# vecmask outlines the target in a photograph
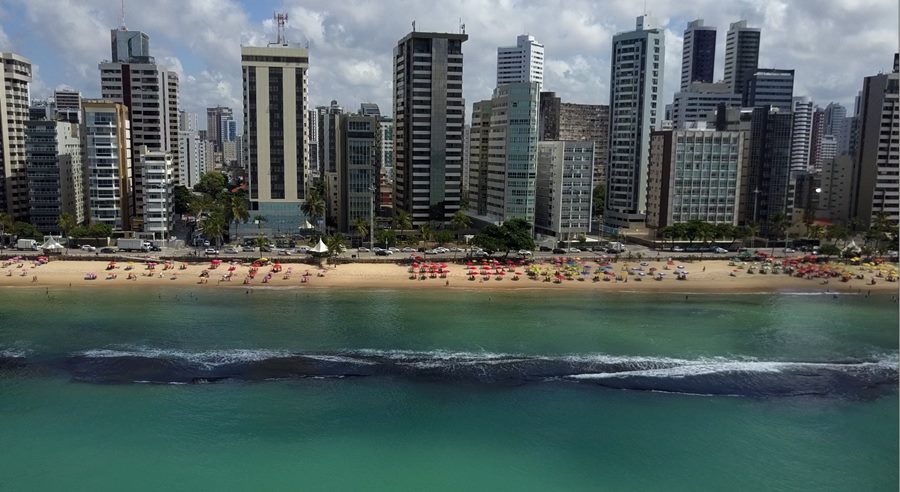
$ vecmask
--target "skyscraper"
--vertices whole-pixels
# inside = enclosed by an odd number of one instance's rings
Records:
[[[462,45],[468,38],[467,34],[434,33],[413,31],[399,41],[394,50],[395,181],[394,192],[395,210],[402,210],[411,214],[413,225],[417,226],[430,222],[447,223],[459,209],[462,190],[462,142],[465,107],[463,95],[463,60]]]
[[[368,227],[372,218],[372,213],[378,209],[375,203],[379,183],[381,152],[379,120],[372,116],[346,114],[339,117],[339,147],[337,168],[338,198],[339,205],[335,215],[338,229],[343,232],[355,232],[354,224],[361,219]]]
[[[498,47],[497,52],[497,86],[510,83],[537,82],[542,87],[543,81],[544,51],[544,45],[537,42],[533,36],[525,34],[517,36],[516,46],[506,47]]]
[[[824,114],[824,130],[825,134],[834,136],[837,147],[836,149],[837,155],[844,155],[849,153],[849,122],[846,113],[846,108],[840,104],[832,102],[826,106]]]
[[[851,207],[851,218],[856,219],[861,229],[867,229],[878,215],[883,213],[890,222],[897,223],[900,216],[900,142],[897,136],[897,128],[900,124],[900,76],[895,55],[893,72],[865,77],[860,101],[859,140],[856,158],[854,162]]]
[[[76,123],[80,123],[81,111],[81,96],[80,92],[69,90],[57,90],[54,94],[54,98],[56,107],[57,119],[61,121],[66,121]]]
[[[650,134],[660,123],[664,110],[662,100],[665,49],[664,30],[653,26],[648,16],[637,17],[636,30],[615,35],[612,42],[610,97],[610,123],[609,146],[610,156],[607,177],[607,204],[604,218],[607,225],[617,228],[642,228],[645,220],[647,170]]]
[[[752,74],[756,72],[758,67],[760,40],[761,33],[759,28],[748,27],[746,19],[731,24],[726,39],[726,50],[724,62],[724,79],[735,94],[743,94],[745,84]]]
[[[760,225],[760,229],[763,234],[770,234],[772,220],[779,214],[789,218],[789,198],[790,178],[792,114],[769,106],[753,107],[751,126],[751,153],[749,161],[748,189],[752,202],[752,206],[744,209],[750,212],[750,216],[745,218],[744,223],[751,224],[755,223]]]
[[[814,172],[821,171],[824,163],[820,161],[821,153],[820,151],[825,133],[825,123],[824,110],[817,106],[813,111],[811,127],[809,155],[808,165],[810,170]]]
[[[793,102],[792,113],[793,113],[791,153],[791,161],[790,168],[792,173],[808,171],[810,167],[810,153],[814,110],[815,112],[815,104],[807,97],[794,97]]]
[[[716,27],[704,25],[703,19],[697,19],[690,22],[684,32],[681,72],[681,91],[684,92],[692,82],[699,82],[712,83],[714,79],[715,56],[716,46]]]
[[[0,52],[0,208],[16,219],[23,219],[27,216],[29,208],[28,182],[26,164],[25,124],[29,117],[29,85],[32,79],[32,66],[28,59],[11,52]]]
[[[557,140],[576,141],[588,140],[594,142],[593,186],[606,186],[606,170],[609,157],[608,147],[609,143],[609,106],[568,103],[561,102],[561,98],[556,96],[555,92],[542,92],[540,100],[539,141],[553,141]]]
[[[83,223],[86,218],[85,209],[85,178],[82,159],[82,148],[79,124],[66,121],[44,120],[27,121],[26,132],[26,145],[28,184],[30,200],[29,221],[40,231],[46,234],[59,232],[58,221],[59,216],[64,213],[71,215],[77,223]]]
[[[793,103],[794,70],[774,69],[758,69],[746,79],[742,102],[744,107],[755,107],[770,106],[778,108],[781,112],[791,112]]]
[[[160,67],[149,53],[149,39],[147,35],[138,31],[129,31],[121,28],[111,30],[112,60],[99,63],[102,98],[124,104],[131,119],[131,154],[137,163],[133,167],[133,190],[131,211],[140,223],[143,216],[143,177],[136,149],[146,147],[150,151],[170,152],[177,168],[179,162],[178,149],[178,78],[176,73]]]
[[[470,142],[469,148],[473,150],[469,162],[469,201],[477,218],[489,223],[498,223],[514,218],[521,218],[533,224],[535,211],[535,186],[537,163],[539,84],[534,81],[500,85],[495,89],[492,99],[474,103],[472,126],[480,131],[472,137],[477,141]],[[489,136],[489,152],[483,152],[483,134],[486,130]]]
[[[233,109],[229,107],[219,106],[207,108],[207,138],[214,143],[216,151],[222,152],[222,143],[225,141],[234,141],[234,134],[232,125],[236,131],[236,123],[234,122]]]
[[[592,218],[592,181],[595,147],[591,141],[585,140],[573,141],[561,140],[559,141],[541,141],[538,145],[538,160],[535,199],[535,230],[540,233],[551,235],[559,239],[572,239],[574,235],[587,234],[590,230]]]
[[[248,174],[251,215],[263,215],[266,219],[266,228],[273,232],[294,233],[305,220],[299,209],[305,198],[309,157],[307,120],[309,55],[307,50],[281,42],[267,47],[242,46],[243,97],[244,129],[247,139]],[[283,41],[283,34],[279,31],[279,41]]]
[[[112,101],[83,100],[84,159],[87,176],[88,210],[88,220],[92,223],[105,223],[118,230],[131,230],[132,202],[130,196],[132,189],[132,151],[128,110],[124,104]]]
[[[144,174],[145,184],[145,204],[143,212],[143,231],[153,234],[154,239],[168,239],[174,224],[174,193],[175,171],[171,154],[167,152],[153,151],[146,149],[139,149],[139,157]]]

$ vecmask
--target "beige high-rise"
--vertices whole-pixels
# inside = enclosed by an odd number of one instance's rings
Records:
[[[0,51],[0,209],[17,219],[25,219],[29,210],[29,198],[26,168],[25,123],[28,118],[29,96],[29,84],[32,78],[32,67],[28,59],[14,53]]]

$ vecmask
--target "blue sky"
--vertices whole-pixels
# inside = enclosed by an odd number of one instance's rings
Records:
[[[288,41],[310,45],[310,98],[313,105],[327,104],[333,98],[348,109],[356,109],[361,101],[374,101],[390,114],[391,78],[389,74],[393,45],[409,31],[414,19],[420,31],[456,31],[460,17],[470,37],[463,49],[465,56],[464,88],[467,105],[490,96],[495,80],[496,46],[514,44],[516,35],[528,31],[546,46],[545,90],[557,91],[568,102],[608,103],[609,50],[613,33],[633,29],[635,16],[641,14],[641,2],[626,1],[546,0],[459,0],[452,2],[381,0],[272,0],[264,1],[208,0],[126,0],[126,26],[150,34],[152,55],[181,75],[182,108],[203,115],[205,107],[223,103],[240,111],[240,44],[262,44],[275,37],[271,16],[275,9],[289,12]],[[681,35],[688,20],[700,17],[718,29],[716,78],[721,78],[725,36],[729,23],[742,19],[762,29],[761,66],[797,69],[795,95],[807,95],[822,106],[833,100],[847,105],[849,110],[865,76],[889,69],[897,44],[897,0],[647,0],[647,9],[666,30],[665,100],[671,101],[680,73]],[[36,67],[33,96],[45,96],[58,86],[73,87],[89,97],[99,95],[98,61],[109,57],[109,30],[120,23],[119,0],[0,0],[0,50],[16,52],[30,58]]]

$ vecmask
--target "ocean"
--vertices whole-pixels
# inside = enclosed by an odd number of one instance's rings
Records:
[[[898,489],[898,305],[888,297],[856,295],[746,294],[739,295],[430,291],[178,289],[2,289],[0,299],[0,490],[682,490],[867,491]]]

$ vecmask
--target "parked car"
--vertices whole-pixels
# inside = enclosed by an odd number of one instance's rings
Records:
[[[489,256],[487,252],[479,250],[480,251],[476,251],[472,252],[471,256],[474,258],[483,258]]]
[[[109,247],[105,247],[100,250],[100,253],[107,254],[113,254],[117,252],[117,249],[115,248]]]
[[[307,246],[302,246],[296,249],[296,253],[301,254],[307,254],[309,251],[309,247]]]
[[[789,254],[796,253],[796,250],[795,250],[791,248],[784,248],[784,253]]]
[[[210,247],[211,243],[207,240],[203,241],[203,247]]]
[[[264,246],[260,247],[260,252],[271,252],[274,250],[269,246]]]
[[[224,253],[227,254],[235,254],[239,253],[239,249],[236,247],[228,247],[224,249]]]
[[[553,254],[565,254],[567,253],[566,249],[562,248],[553,248],[552,251]]]
[[[371,251],[368,248],[364,247],[359,247],[358,250],[359,253],[367,253]]]
[[[522,250],[517,251],[518,255],[525,257],[526,256],[532,256],[533,254],[532,252],[528,250],[522,249]]]
[[[256,252],[256,248],[252,246],[243,246],[241,249],[242,252],[247,252],[251,253]]]
[[[80,249],[84,251],[91,252],[95,252],[97,248],[93,246],[89,245],[82,245]]]
[[[684,252],[684,249],[678,246],[674,246],[672,249],[673,252]]]
[[[281,249],[279,250],[278,251],[278,255],[290,256],[292,255],[292,251],[289,249]]]
[[[154,244],[151,244],[148,249],[152,252],[161,252],[162,250],[162,248]]]
[[[219,251],[217,249],[213,248],[207,248],[205,251],[205,255],[218,255],[219,253]]]
[[[393,255],[393,251],[390,250],[380,249],[374,253],[377,256],[388,256]]]
[[[401,252],[406,253],[413,253],[417,251],[413,248],[409,247],[405,247],[403,248],[402,248]]]
[[[390,248],[386,248],[390,251],[397,253],[401,251],[399,248],[395,247],[388,247]]]
[[[720,254],[724,254],[728,253],[728,250],[724,248],[718,247],[716,247],[714,251],[715,253]]]
[[[580,253],[581,251],[580,249],[573,247],[572,247],[568,249],[569,254],[570,253]]]

